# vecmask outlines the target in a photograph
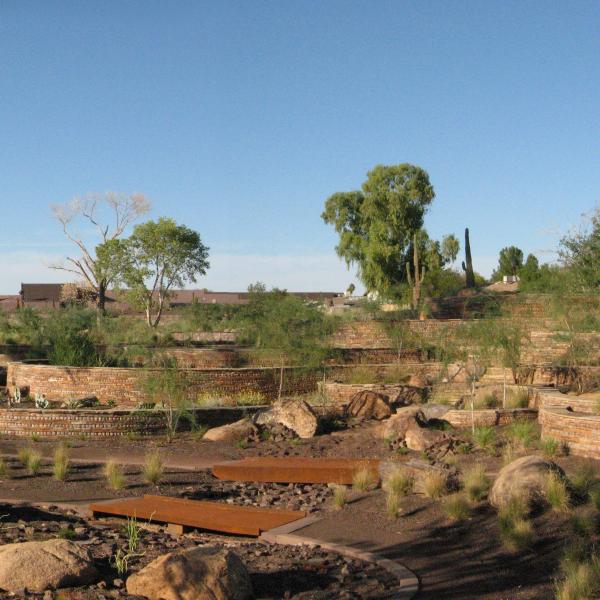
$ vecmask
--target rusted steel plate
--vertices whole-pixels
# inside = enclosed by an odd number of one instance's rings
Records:
[[[133,517],[158,523],[172,524],[218,532],[252,536],[258,536],[263,532],[305,517],[306,513],[302,511],[289,511],[237,506],[216,502],[190,500],[179,498],[146,495],[142,497],[91,504],[90,509],[95,516],[113,515],[123,517]]]
[[[237,481],[292,483],[332,483],[348,485],[352,484],[356,472],[366,468],[372,472],[374,479],[378,480],[379,459],[341,459],[319,458],[289,457],[254,457],[246,459],[215,464],[212,469],[213,475],[219,479]]]

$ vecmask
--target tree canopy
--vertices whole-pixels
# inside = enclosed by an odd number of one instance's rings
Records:
[[[495,281],[501,280],[505,276],[515,276],[519,274],[519,272],[523,265],[523,253],[521,249],[515,246],[509,246],[502,249],[499,254],[499,263],[497,268],[492,275],[492,279]]]
[[[405,163],[391,166],[378,165],[368,172],[367,177],[360,190],[335,193],[326,200],[325,209],[321,216],[326,223],[334,226],[340,238],[335,252],[349,265],[357,265],[358,275],[368,291],[377,291],[384,294],[389,292],[395,285],[406,282],[406,263],[410,261],[411,242],[415,233],[423,227],[424,216],[435,195],[427,172],[418,166]]]

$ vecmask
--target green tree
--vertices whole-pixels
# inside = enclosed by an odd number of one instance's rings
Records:
[[[385,296],[397,285],[406,283],[406,264],[411,261],[411,244],[414,234],[422,228],[425,213],[435,194],[426,171],[419,167],[405,163],[392,166],[378,165],[369,172],[361,190],[335,193],[327,199],[322,217],[325,222],[334,226],[340,238],[335,252],[349,265],[357,265],[358,275],[368,291],[376,291]]]
[[[441,244],[441,254],[443,258],[445,263],[453,263],[456,259],[460,250],[460,242],[454,234],[450,234],[443,237]]]
[[[155,329],[158,325],[167,301],[174,287],[182,287],[188,282],[195,282],[197,277],[206,273],[209,266],[208,257],[208,249],[202,242],[199,234],[183,225],[179,225],[171,218],[161,218],[157,221],[150,221],[136,226],[130,238],[123,240],[112,240],[96,250],[103,261],[118,272],[118,280],[129,287],[128,295],[131,301],[142,306],[145,312],[147,324]]]
[[[523,254],[522,250],[515,246],[510,246],[502,249],[499,254],[499,263],[497,268],[492,275],[492,279],[495,281],[501,280],[505,276],[516,276],[519,272],[523,265]]]
[[[249,287],[249,303],[241,308],[237,316],[236,328],[243,342],[250,344],[257,348],[272,350],[277,353],[280,366],[280,372],[278,398],[282,395],[285,366],[291,363],[308,367],[321,365],[329,350],[327,340],[332,330],[332,323],[319,308],[299,297],[289,294],[284,290],[275,289],[267,292],[264,285],[260,283]]]

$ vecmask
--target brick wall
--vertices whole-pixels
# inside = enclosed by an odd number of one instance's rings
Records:
[[[541,438],[552,438],[568,445],[571,453],[578,456],[600,460],[600,416],[581,413],[574,413],[561,408],[542,408],[539,414],[539,420],[541,424]]]
[[[537,420],[538,416],[538,410],[529,408],[524,408],[520,409],[491,409],[475,410],[473,413],[475,426],[491,426],[504,425],[516,420]],[[472,420],[471,411],[467,409],[463,410],[453,410],[447,412],[442,418],[447,421],[453,426],[459,428],[468,428],[472,426]]]
[[[140,402],[150,401],[143,385],[149,376],[161,369],[112,368],[96,367],[92,368],[66,367],[21,362],[8,364],[7,385],[11,393],[16,387],[29,389],[30,394],[43,393],[50,400],[63,400],[94,395],[102,402],[113,400],[121,407],[134,407]],[[180,369],[179,374],[186,380],[189,395],[192,399],[202,392],[213,392],[226,397],[249,391],[261,392],[268,400],[276,399],[279,385],[279,368],[242,368],[240,369]],[[283,394],[287,396],[310,393],[316,391],[317,383],[321,378],[322,371],[289,367],[284,370]]]
[[[55,438],[85,435],[94,438],[121,436],[131,434],[149,436],[165,433],[165,419],[159,411],[126,411],[120,410],[102,411],[98,410],[0,409],[0,435],[15,437],[29,437],[33,435],[48,438]],[[197,423],[213,427],[240,420],[244,415],[254,413],[257,408],[250,408],[217,408],[199,409],[195,411]]]
[[[416,402],[423,399],[424,393],[422,389],[413,386],[398,384],[348,384],[329,382],[319,383],[319,388],[328,401],[335,404],[348,404],[351,400],[358,392],[366,390],[382,394],[389,397],[391,401],[403,400],[407,402]]]

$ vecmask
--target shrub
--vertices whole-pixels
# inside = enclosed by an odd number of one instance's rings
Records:
[[[58,532],[57,534],[60,539],[73,540],[77,537],[74,531],[71,527],[61,527]]]
[[[491,409],[500,407],[500,402],[496,395],[489,393],[484,396],[480,399],[477,399],[474,403],[474,408],[479,409]]]
[[[535,425],[533,421],[518,419],[509,424],[507,428],[507,433],[510,439],[520,443],[525,449],[530,447],[535,437]]]
[[[125,479],[122,468],[117,462],[111,459],[106,464],[104,469],[104,473],[108,486],[113,490],[117,491],[123,489],[125,485]]]
[[[438,499],[447,493],[447,483],[445,475],[435,470],[431,470],[422,476],[422,486],[424,494],[431,499]]]
[[[367,467],[363,467],[358,470],[354,473],[353,480],[353,488],[358,491],[366,491],[373,486],[377,484],[377,478],[373,470]]]
[[[518,519],[511,522],[510,526],[503,529],[501,529],[501,537],[505,545],[511,550],[516,551],[520,551],[531,546],[534,539],[534,532],[531,522],[524,519]]]
[[[340,510],[346,505],[347,501],[348,492],[346,486],[340,485],[335,485],[333,493],[333,504],[336,509]]]
[[[470,501],[474,502],[482,500],[485,496],[489,488],[489,480],[486,474],[483,465],[476,465],[463,473],[463,486],[466,494]]]
[[[252,390],[248,390],[238,394],[235,398],[235,402],[237,406],[257,406],[264,405],[269,403],[265,396],[261,392]]]
[[[450,520],[458,522],[464,521],[470,516],[471,512],[469,502],[466,496],[460,493],[454,493],[445,498],[443,505],[446,514]]]
[[[529,508],[527,502],[524,497],[514,495],[503,505],[499,509],[498,514],[501,526],[508,525],[517,520],[526,519],[529,513]]]
[[[395,519],[399,516],[401,510],[400,506],[401,496],[395,493],[389,488],[386,498],[386,509],[388,514],[390,518]]]
[[[389,493],[393,494],[399,497],[399,498],[407,495],[413,492],[414,486],[414,478],[403,471],[399,469],[388,476],[385,481],[385,486]]]
[[[69,469],[69,456],[68,451],[65,445],[61,444],[56,448],[54,453],[53,466],[53,474],[55,479],[59,481],[64,481],[67,477]]]
[[[580,510],[573,513],[570,517],[570,525],[575,536],[579,539],[584,539],[589,538],[598,532],[600,523],[598,513],[594,510]]]
[[[162,479],[164,472],[164,467],[162,459],[159,453],[156,451],[146,455],[142,474],[145,482],[152,485],[158,486]]]
[[[21,464],[26,468],[27,468],[29,460],[30,453],[34,450],[30,447],[23,447],[19,449],[18,454],[18,458]]]
[[[553,458],[558,454],[559,445],[558,441],[553,438],[549,437],[540,441],[540,448],[543,455],[547,458]]]
[[[512,391],[508,394],[507,398],[506,407],[511,409],[516,408],[527,408],[529,404],[529,400],[528,391],[523,389],[519,389],[518,391]]]
[[[491,448],[494,444],[496,440],[496,433],[493,427],[484,426],[480,427],[476,427],[473,434],[473,439],[475,444],[480,448],[485,450]]]
[[[554,511],[561,512],[567,512],[570,508],[570,499],[568,490],[564,480],[557,473],[549,473],[544,483],[544,490],[546,499]]]
[[[211,407],[219,406],[221,403],[221,399],[213,393],[209,392],[201,392],[196,398],[195,405],[206,408]]]

